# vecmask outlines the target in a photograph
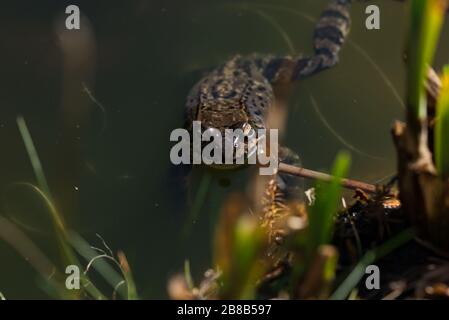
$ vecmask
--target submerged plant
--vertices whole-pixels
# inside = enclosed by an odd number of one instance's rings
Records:
[[[88,274],[90,269],[96,269],[99,275],[106,280],[113,289],[113,299],[118,294],[125,299],[138,299],[136,288],[128,262],[123,252],[118,252],[117,259],[101,237],[100,237],[105,249],[96,248],[91,246],[77,234],[68,229],[55,203],[45,176],[44,171],[30,133],[23,117],[18,117],[17,122],[24,144],[32,165],[37,181],[37,186],[30,183],[18,184],[28,187],[42,200],[54,226],[54,232],[56,236],[61,255],[61,263],[54,265],[25,234],[8,219],[0,217],[0,231],[7,230],[7,234],[13,234],[7,239],[33,266],[43,279],[42,283],[43,289],[56,298],[65,299],[80,299],[84,298],[102,300],[108,298],[95,285]],[[67,276],[65,272],[67,266],[77,266],[81,269],[80,256],[88,262],[84,272],[79,273],[80,290],[69,290],[66,286]],[[111,261],[114,267],[104,260]],[[30,250],[24,251],[22,247],[26,247]],[[121,271],[121,275],[117,273],[117,269]]]

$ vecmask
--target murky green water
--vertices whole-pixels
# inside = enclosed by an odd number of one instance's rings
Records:
[[[187,182],[169,163],[169,134],[174,128],[181,127],[184,102],[189,89],[204,71],[236,53],[311,53],[313,24],[308,17],[317,17],[327,0],[193,1],[141,1],[77,1],[85,15],[81,35],[62,30],[63,21],[57,18],[64,12],[65,4],[48,1],[15,1],[13,5],[0,4],[0,147],[2,152],[0,162],[1,215],[16,220],[31,239],[52,259],[58,257],[48,218],[27,189],[11,186],[16,182],[36,182],[16,124],[16,116],[22,113],[29,126],[58,206],[70,225],[95,245],[100,245],[95,233],[99,233],[114,250],[124,250],[132,266],[140,294],[145,298],[165,298],[166,279],[181,269],[185,258],[190,259],[194,275],[198,278],[209,265],[211,257],[211,236],[221,202],[232,191],[244,189],[247,171],[206,173],[195,170]],[[354,4],[351,40],[345,47],[338,67],[295,85],[291,91],[288,125],[285,144],[300,154],[305,167],[328,171],[337,152],[345,148],[353,154],[351,177],[374,183],[394,173],[395,161],[389,130],[393,120],[401,118],[404,70],[401,58],[406,24],[403,4],[388,0],[375,2],[381,6],[381,31],[365,30],[364,4]],[[46,298],[46,294],[37,283],[35,270],[9,245],[0,241],[0,290],[9,298]],[[437,68],[449,59],[449,43],[445,41],[438,53]],[[206,201],[200,207],[195,203],[198,187],[202,182]],[[192,216],[194,221],[185,233],[185,224]],[[447,39],[449,30],[446,26],[442,39]],[[226,177],[231,184],[222,183]]]

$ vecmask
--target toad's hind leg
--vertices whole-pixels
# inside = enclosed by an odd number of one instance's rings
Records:
[[[314,30],[314,55],[310,57],[275,56],[260,58],[258,62],[264,76],[272,83],[286,83],[295,81],[315,74],[331,67],[338,63],[340,51],[349,33],[351,21],[350,20],[350,14],[351,0],[331,0],[319,19]]]

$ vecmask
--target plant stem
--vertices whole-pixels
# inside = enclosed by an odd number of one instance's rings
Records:
[[[325,181],[331,181],[335,178],[333,176],[328,174],[312,170],[283,163],[280,163],[278,168],[279,172],[281,172],[305,178],[309,179]],[[359,189],[365,192],[370,193],[376,193],[376,186],[372,184],[350,179],[340,179],[342,187],[353,190]]]

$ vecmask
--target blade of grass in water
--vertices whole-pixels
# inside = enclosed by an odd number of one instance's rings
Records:
[[[263,234],[256,220],[252,217],[247,217],[245,216],[240,218],[235,227],[234,234],[235,237],[233,249],[236,269],[235,272],[241,276],[240,281],[241,286],[240,291],[235,293],[234,297],[240,299],[254,299],[255,293],[255,283],[261,273],[256,262],[259,257],[260,252],[263,245]]]
[[[292,275],[291,286],[292,293],[296,295],[297,286],[304,273],[312,264],[317,255],[319,248],[330,243],[333,231],[334,217],[337,212],[341,197],[341,193],[342,189],[340,181],[347,175],[351,160],[349,154],[345,152],[340,152],[337,157],[332,172],[333,179],[329,182],[319,181],[316,185],[316,189],[319,190],[316,201],[310,210],[309,219],[309,224],[306,232],[305,237],[301,234],[297,237],[297,245],[305,249],[305,263],[299,263],[295,265]],[[327,269],[325,272],[329,274],[336,271]]]
[[[118,274],[116,270],[109,265],[105,260],[106,259],[115,263],[121,270],[121,267],[116,260],[112,257],[108,255],[100,254],[92,249],[91,247],[82,237],[75,233],[70,233],[70,242],[78,253],[87,261],[89,262],[89,266],[92,266],[108,283],[114,289],[122,280],[123,282],[123,277]],[[125,290],[120,287],[116,290],[122,298],[126,298],[126,294]]]
[[[122,271],[124,275],[127,286],[128,294],[128,300],[137,300],[138,296],[135,284],[129,264],[125,255],[123,252],[119,251],[117,255],[121,268]]]
[[[190,266],[190,262],[189,260],[185,260],[184,265],[184,276],[187,283],[189,289],[192,290],[194,287],[194,283],[191,272]]]
[[[248,211],[248,205],[245,198],[240,194],[231,194],[225,202],[220,214],[220,218],[216,227],[213,254],[214,265],[221,274],[219,282],[220,282],[219,299],[254,299],[255,295],[256,284],[264,271],[264,265],[260,263],[261,255],[266,243],[265,232],[260,226],[260,222],[255,215],[251,215]]]
[[[71,248],[68,245],[68,236],[64,221],[55,206],[53,200],[43,169],[42,165],[30,133],[23,117],[19,116],[17,119],[17,124],[23,140],[24,144],[32,165],[37,181],[39,187],[30,184],[35,192],[38,193],[43,200],[49,210],[54,224],[59,246],[61,251],[64,265],[74,264],[76,260]]]
[[[426,119],[427,115],[425,84],[428,67],[432,63],[444,19],[445,7],[445,0],[412,0],[411,5],[411,14],[408,55],[407,96],[408,107],[410,108],[409,115],[413,117],[414,121],[422,121]]]
[[[3,217],[0,214],[0,239],[8,244],[18,252],[44,279],[49,279],[54,276],[56,269],[52,262],[50,260],[36,245],[24,232],[8,219]]]
[[[334,216],[337,212],[340,201],[342,188],[340,182],[347,174],[348,172],[351,160],[349,154],[342,152],[340,152],[336,159],[332,173],[333,177],[336,177],[330,182],[317,182],[317,189],[320,192],[315,203],[311,209],[310,220],[307,233],[308,259],[312,259],[317,249],[322,245],[328,244],[331,238],[333,228]]]
[[[23,117],[19,116],[17,119],[17,124],[28,155],[30,159],[39,187],[29,184],[36,193],[41,197],[48,208],[55,227],[55,231],[64,266],[73,265],[79,266],[80,264],[69,244],[69,240],[68,233],[61,215],[54,204],[50,189],[45,176],[42,165],[30,133]],[[82,276],[81,280],[87,293],[89,293],[94,299],[105,299],[104,295],[91,283],[87,277]]]
[[[366,253],[363,257],[348,276],[343,282],[337,289],[331,297],[332,300],[342,300],[347,298],[348,296],[357,285],[361,279],[365,274],[366,267],[372,264],[377,260],[381,258],[395,250],[408,242],[414,238],[415,234],[414,229],[407,229],[392,239],[375,249]]]
[[[40,272],[40,273],[43,278],[41,285],[44,290],[56,298],[69,299],[78,299],[80,297],[78,292],[68,292],[61,283],[56,281],[55,278],[63,279],[60,272],[56,269],[51,272],[50,277],[48,274]],[[60,250],[65,254],[66,265],[80,265],[69,246],[61,236],[59,232],[57,232],[58,244],[60,246]],[[87,277],[81,276],[81,282],[89,295],[96,299],[107,299],[96,287],[92,285]],[[37,187],[29,183],[22,183],[29,187],[41,197],[50,211],[54,210],[52,204],[42,191]],[[30,262],[35,268],[36,266],[34,260],[40,255],[40,251],[29,239],[28,248],[34,248],[33,251],[28,253],[33,256],[33,258],[27,257],[27,259],[31,259]],[[20,240],[22,247],[24,240],[26,244],[26,239]],[[51,215],[55,215],[54,211]],[[42,257],[39,259],[43,260]],[[8,228],[12,230],[11,227]]]
[[[442,84],[441,93],[438,101],[436,118],[435,131],[435,158],[437,169],[439,174],[448,177],[449,175],[449,64],[444,69],[442,77]]]
[[[48,184],[44,174],[43,168],[33,141],[32,139],[25,121],[23,117],[19,116],[17,119],[17,124],[20,132],[33,168],[37,181],[39,187],[47,196],[47,198],[52,199]]]
[[[194,202],[192,207],[188,218],[184,226],[182,234],[184,237],[188,236],[191,230],[192,226],[198,218],[207,195],[212,179],[211,174],[207,172],[203,172],[199,187],[195,196]]]
[[[263,267],[258,262],[260,258],[260,254],[264,243],[264,233],[259,227],[258,221],[253,216],[243,215],[237,219],[236,223],[231,226],[229,237],[230,235],[229,244],[228,260],[226,265],[218,264],[223,273],[222,279],[223,285],[221,292],[221,298],[226,299],[243,299],[247,300],[254,299],[257,281],[263,272]],[[223,255],[222,259],[227,257]]]
[[[0,300],[6,300],[6,299],[2,292],[0,292]]]

